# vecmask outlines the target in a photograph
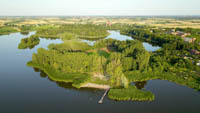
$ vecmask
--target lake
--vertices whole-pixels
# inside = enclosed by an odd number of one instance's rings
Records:
[[[54,40],[40,39],[40,44],[33,49],[19,50],[18,45],[21,39],[27,37],[26,35],[22,35],[18,33],[8,35],[0,36],[0,103],[0,112],[3,113],[70,113],[135,113],[200,113],[199,104],[200,106],[200,93],[190,88],[184,86],[178,85],[174,83],[162,80],[151,80],[143,83],[141,86],[155,94],[155,101],[149,102],[116,101],[111,100],[106,97],[103,104],[98,104],[99,99],[100,99],[104,92],[105,91],[94,89],[82,89],[78,90],[74,88],[72,88],[70,84],[56,82],[49,80],[47,76],[43,73],[36,69],[31,68],[26,66],[26,63],[32,59],[32,54],[36,52],[39,47],[47,48],[48,45],[52,43],[62,43],[62,40]],[[114,37],[119,38],[119,40],[125,39],[125,37],[130,38],[130,37],[121,35],[116,31],[110,31],[111,35],[109,37]],[[155,47],[147,43],[143,43],[146,50],[153,51],[160,47]],[[32,31],[29,35],[34,34]]]

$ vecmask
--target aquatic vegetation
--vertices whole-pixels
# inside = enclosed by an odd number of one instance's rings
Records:
[[[150,93],[152,92],[140,90],[135,87],[136,86],[132,86],[130,87],[126,89],[127,88],[119,89],[110,89],[109,94],[108,92],[108,97],[111,99],[117,100],[121,100],[128,101],[128,100],[135,101],[153,101],[155,99],[154,94]]]

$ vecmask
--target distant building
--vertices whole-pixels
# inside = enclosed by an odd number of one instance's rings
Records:
[[[175,32],[172,32],[172,34],[178,36],[182,37],[182,38],[192,34],[188,33],[186,33],[179,31]]]
[[[173,32],[174,32],[177,30],[175,29],[170,30]]]
[[[183,37],[183,39],[185,42],[192,43],[196,41],[196,38]]]
[[[113,24],[111,22],[107,22],[106,25],[107,26],[111,26]]]
[[[190,50],[190,53],[194,55],[200,55],[200,52],[196,50]]]
[[[198,66],[200,66],[200,60],[195,64]]]
[[[193,60],[192,59],[194,58],[185,56],[182,58],[187,59]]]

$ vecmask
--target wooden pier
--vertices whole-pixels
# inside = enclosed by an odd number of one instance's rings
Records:
[[[108,92],[110,88],[106,89],[106,90],[101,98],[98,102],[100,104],[102,104],[104,99],[104,98]]]

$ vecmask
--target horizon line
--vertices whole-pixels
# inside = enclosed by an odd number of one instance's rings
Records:
[[[170,17],[168,16],[175,17],[200,17],[200,15],[0,15],[0,17]]]

